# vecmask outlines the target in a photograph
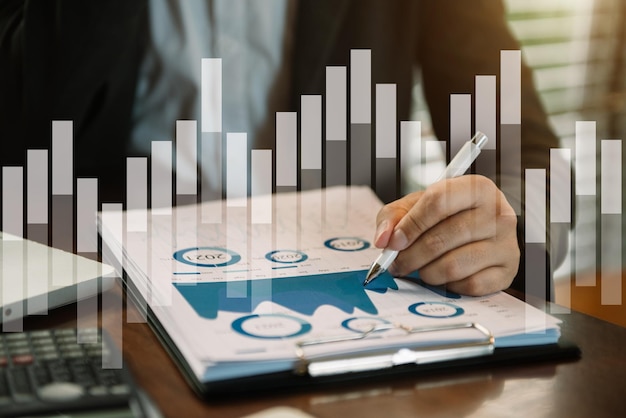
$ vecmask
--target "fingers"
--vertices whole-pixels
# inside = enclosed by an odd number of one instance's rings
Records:
[[[399,220],[387,244],[389,248],[400,251],[405,249],[426,232],[442,221],[460,212],[493,203],[496,199],[495,195],[499,192],[493,183],[485,177],[468,175],[435,183],[422,193],[414,205],[409,208],[405,216]]]
[[[519,256],[519,249],[516,242],[508,240],[496,243],[490,239],[471,243],[446,253],[441,257],[420,269],[420,277],[427,283],[433,285],[447,285],[448,289],[462,294],[479,295],[490,293],[507,288],[511,283],[517,271]],[[390,271],[395,268],[399,260],[397,259]]]
[[[489,180],[480,176],[465,176],[460,178],[443,181],[420,193],[386,206],[378,215],[379,233],[376,237],[378,245],[401,251],[388,271],[395,276],[404,276],[418,269],[425,283],[436,285],[446,284],[451,290],[464,294],[479,295],[504,289],[510,285],[519,267],[519,250],[516,231],[517,219],[515,213],[500,190]]]
[[[511,276],[506,268],[499,266],[497,267],[491,267],[478,272],[471,276],[462,280],[448,283],[445,287],[449,290],[456,293],[472,296],[481,296],[499,291],[509,287],[513,280],[514,274]],[[503,279],[510,276],[509,280]]]
[[[425,232],[410,246],[398,254],[394,268],[394,272],[401,275],[407,274],[412,271],[417,270],[439,258],[448,252],[467,244],[477,241],[487,240],[496,236],[496,223],[493,213],[482,213],[476,210],[466,210],[444,220]]]

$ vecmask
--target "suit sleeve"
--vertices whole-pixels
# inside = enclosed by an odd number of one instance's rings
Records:
[[[450,123],[449,102],[450,93],[473,93],[475,75],[500,75],[500,51],[521,49],[509,29],[505,17],[505,11],[501,2],[492,0],[457,1],[449,0],[424,0],[418,14],[419,36],[418,60],[421,66],[425,94],[431,114],[436,135],[441,140],[449,138]],[[559,142],[549,125],[546,115],[535,89],[530,68],[522,61],[521,76],[521,165],[514,160],[520,160],[520,155],[514,152],[499,153],[499,175],[493,179],[502,189],[513,207],[519,207],[518,228],[518,239],[522,253],[520,269],[512,287],[524,290],[524,213],[523,209],[524,171],[529,168],[543,168],[549,174],[550,148],[558,148]],[[552,243],[553,253],[546,263],[553,268],[565,257],[567,228],[557,226],[546,242]],[[503,142],[508,139],[507,133],[498,123],[498,149],[502,149]],[[511,184],[521,184],[521,192],[509,193]],[[497,105],[499,121],[500,98],[498,93]]]
[[[73,126],[77,175],[87,176],[112,177],[123,163],[124,147],[130,131],[132,110],[138,66],[141,61],[141,51],[146,14],[146,0],[103,0],[95,3],[79,0],[5,0],[0,3],[0,117],[0,135],[10,140],[2,140],[2,163],[22,164],[26,148],[50,148],[51,120],[72,120]]]

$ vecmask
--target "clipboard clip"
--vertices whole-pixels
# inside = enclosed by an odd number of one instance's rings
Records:
[[[419,327],[408,327],[398,324],[378,324],[362,332],[351,335],[305,340],[296,343],[296,353],[299,359],[296,364],[294,370],[296,374],[316,377],[377,370],[408,364],[422,364],[488,355],[494,353],[494,338],[492,333],[486,328],[477,323],[468,322],[437,326]],[[441,344],[427,344],[423,342],[415,343],[399,349],[397,347],[377,349],[361,353],[336,354],[316,356],[315,358],[307,359],[304,352],[306,347],[366,339],[374,333],[392,329],[401,329],[408,335],[433,332],[453,331],[467,329],[474,329],[484,337],[476,340],[460,341]]]

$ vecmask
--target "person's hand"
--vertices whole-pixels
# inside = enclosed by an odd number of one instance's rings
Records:
[[[384,206],[377,216],[377,227],[374,242],[376,247],[401,251],[388,270],[393,276],[400,277],[417,270],[424,282],[433,285],[446,285],[451,291],[468,295],[482,295],[505,289],[510,285],[518,270],[520,255],[516,230],[517,219],[514,211],[503,194],[492,181],[485,177],[476,175],[468,175],[441,181],[420,192],[415,192]]]

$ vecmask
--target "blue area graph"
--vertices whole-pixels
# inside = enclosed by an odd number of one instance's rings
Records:
[[[390,274],[383,274],[365,288],[362,286],[367,271],[356,271],[285,278],[256,280],[233,284],[227,297],[227,282],[212,283],[198,283],[192,286],[186,284],[174,283],[175,287],[200,317],[211,319],[215,319],[220,311],[243,313],[252,313],[261,302],[270,301],[304,315],[313,315],[318,308],[325,305],[333,306],[347,313],[353,313],[356,308],[373,315],[379,313],[367,294],[368,290],[383,294],[389,289],[399,289]],[[238,291],[242,294],[233,294]]]

